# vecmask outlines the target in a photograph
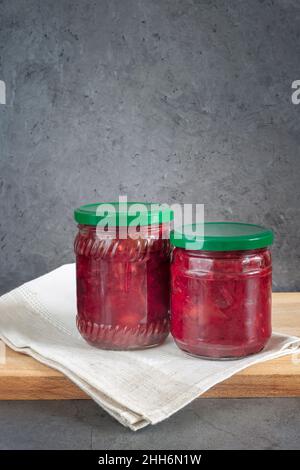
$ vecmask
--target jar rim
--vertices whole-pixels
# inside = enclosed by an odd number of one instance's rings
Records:
[[[272,230],[259,225],[236,222],[206,222],[201,224],[196,224],[184,225],[183,227],[174,229],[170,235],[170,241],[173,246],[190,250],[221,251],[237,251],[252,250],[267,247],[272,245],[274,240],[274,235]]]

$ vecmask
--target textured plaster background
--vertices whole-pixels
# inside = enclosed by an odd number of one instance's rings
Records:
[[[167,449],[171,450],[214,449],[258,449],[263,450],[300,449],[299,429],[300,425],[299,406],[300,398],[252,399],[204,399],[200,398],[167,420],[154,426],[149,426],[135,433],[121,425],[92,401],[36,401],[0,402],[1,426],[3,430],[0,434],[0,449],[73,449],[130,450]]]
[[[133,199],[205,203],[206,219],[240,220],[261,223],[274,228],[277,237],[274,252],[274,290],[300,290],[299,208],[300,192],[299,124],[300,107],[291,103],[291,82],[300,78],[300,3],[296,0],[136,0],[1,0],[0,5],[0,79],[5,80],[7,88],[7,105],[0,105],[0,288],[2,292],[73,259],[72,245],[75,228],[72,218],[73,208],[82,203],[115,199],[122,193]]]

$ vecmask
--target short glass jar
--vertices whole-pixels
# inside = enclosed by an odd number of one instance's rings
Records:
[[[230,359],[243,357],[258,352],[264,348],[271,335],[271,310],[272,276],[271,254],[269,247],[273,241],[273,232],[257,225],[235,223],[210,223],[188,226],[181,230],[171,232],[171,242],[174,246],[171,267],[171,332],[177,345],[183,350],[193,355],[213,359]]]
[[[76,256],[77,290],[77,328],[87,342],[99,348],[121,350],[146,348],[158,345],[163,342],[169,332],[169,294],[170,272],[170,226],[173,215],[172,211],[165,209],[153,209],[151,204],[128,202],[126,206],[118,203],[105,203],[82,206],[75,210],[74,216],[78,224],[78,232],[74,245]],[[135,212],[133,207],[139,207],[139,211]]]

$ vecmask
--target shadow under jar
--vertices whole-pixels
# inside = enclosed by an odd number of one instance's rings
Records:
[[[171,233],[171,243],[175,246],[171,266],[171,332],[178,347],[188,353],[205,358],[218,359],[230,359],[239,358],[256,353],[263,349],[271,335],[271,312],[272,274],[271,255],[269,247],[273,241],[273,232],[257,225],[234,223],[219,223],[210,222],[193,226],[186,226],[183,231],[177,230]]]
[[[88,343],[103,349],[125,350],[146,348],[162,344],[169,332],[169,295],[170,273],[170,243],[169,239],[170,225],[173,215],[171,211],[166,209],[151,210],[151,204],[139,205],[140,211],[134,212],[135,203],[120,204],[116,203],[109,203],[110,208],[105,203],[82,206],[75,210],[75,219],[78,223],[78,232],[74,245],[76,256],[77,296],[77,328]],[[138,213],[138,226],[136,230],[132,224],[136,222]]]

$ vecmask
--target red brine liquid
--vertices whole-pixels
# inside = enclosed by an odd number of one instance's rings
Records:
[[[183,350],[193,355],[211,358],[237,358],[259,352],[266,344],[271,335],[271,282],[272,278],[271,257],[270,251],[266,248],[248,251],[209,252],[174,248],[171,272],[171,332],[178,346]]]
[[[169,333],[169,294],[170,272],[170,244],[169,239],[165,239],[165,232],[169,233],[169,223],[141,227],[136,239],[129,238],[123,239],[119,237],[119,227],[115,228],[114,239],[109,231],[99,238],[95,226],[79,225],[79,231],[75,241],[76,264],[77,274],[77,325],[81,334],[90,344],[106,349],[136,349],[150,347],[162,343]]]

